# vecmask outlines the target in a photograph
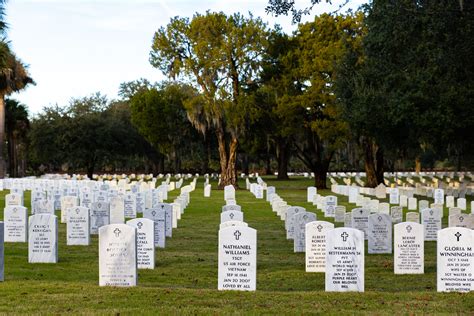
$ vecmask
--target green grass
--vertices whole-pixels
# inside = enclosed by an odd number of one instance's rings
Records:
[[[167,240],[167,249],[156,249],[156,268],[150,271],[139,270],[138,286],[133,288],[98,287],[98,255],[97,236],[93,236],[91,246],[66,246],[66,224],[59,224],[59,264],[29,264],[27,244],[9,242],[5,246],[5,282],[0,283],[0,313],[57,314],[69,313],[86,314],[157,314],[316,314],[320,313],[339,314],[419,314],[423,313],[474,314],[474,293],[436,293],[436,242],[427,242],[425,246],[425,275],[393,275],[393,255],[365,255],[365,293],[324,293],[324,273],[306,273],[304,268],[305,260],[303,253],[293,253],[293,243],[285,238],[284,224],[271,210],[269,203],[254,198],[248,191],[238,190],[236,194],[237,202],[242,206],[245,221],[252,227],[257,229],[258,247],[257,292],[217,291],[217,237],[221,207],[224,203],[223,191],[213,190],[211,198],[203,198],[203,181],[198,181],[197,189],[191,193],[191,202],[173,234],[173,238]],[[310,211],[316,208],[306,202],[306,187],[312,184],[308,179],[278,181],[266,180],[269,185],[275,185],[279,194],[292,205],[304,206]],[[347,205],[349,210],[356,206],[347,204],[347,198],[339,196],[339,204]],[[0,206],[3,210],[5,192],[0,197]],[[24,203],[29,207],[29,192]],[[323,214],[317,211],[318,219],[324,219]],[[175,190],[169,197],[174,198],[179,190]],[[243,180],[239,186],[246,188]],[[325,196],[330,191],[322,191]]]

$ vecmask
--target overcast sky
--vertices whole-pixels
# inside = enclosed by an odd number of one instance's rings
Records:
[[[161,26],[165,26],[173,16],[191,17],[196,12],[203,13],[207,10],[216,11],[223,11],[228,14],[239,12],[246,14],[249,10],[256,16],[260,16],[272,26],[276,23],[280,24],[286,32],[290,33],[297,27],[291,24],[291,18],[283,16],[276,18],[266,15],[264,10],[268,0],[222,0],[218,1],[202,0],[198,1],[178,0],[169,1],[161,0],[9,0],[6,9],[6,19],[9,25],[8,37],[14,50],[24,63],[28,64],[30,73],[37,84],[20,93],[12,96],[28,106],[31,113],[38,113],[44,106],[57,104],[64,107],[72,97],[83,97],[99,91],[111,98],[116,98],[119,84],[143,77],[153,81],[158,81],[164,78],[158,70],[151,67],[148,60],[153,34]],[[313,14],[334,10],[335,6],[319,4]],[[356,7],[366,1],[360,0],[352,0],[352,6]]]

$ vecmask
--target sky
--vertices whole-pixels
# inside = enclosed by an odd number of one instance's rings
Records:
[[[154,32],[162,26],[166,26],[173,16],[190,17],[196,12],[205,13],[206,10],[221,11],[230,14],[237,12],[248,15],[249,10],[255,16],[259,16],[271,26],[279,23],[285,32],[290,33],[296,29],[296,25],[291,25],[291,17],[287,16],[273,17],[264,13],[268,0],[222,0],[218,1],[204,0],[197,1],[183,0],[166,1],[162,0],[9,0],[6,7],[6,20],[9,26],[7,36],[15,53],[28,67],[29,72],[37,84],[17,94],[10,96],[27,105],[31,114],[39,113],[43,107],[53,105],[66,106],[72,98],[78,98],[101,92],[111,99],[116,98],[120,83],[145,78],[153,82],[165,79],[161,72],[150,65],[148,59]],[[314,15],[327,11],[333,11],[338,6],[323,4],[317,5],[311,16],[305,16],[304,21],[312,20]],[[365,0],[351,0],[351,6],[357,8]],[[305,1],[296,2],[305,5]]]

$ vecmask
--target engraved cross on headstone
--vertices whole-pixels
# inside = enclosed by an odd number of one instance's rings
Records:
[[[117,238],[118,238],[121,232],[122,231],[118,228],[117,228],[113,231],[115,235]]]
[[[138,229],[141,229],[143,225],[143,223],[142,222],[138,222],[137,225]]]
[[[320,223],[317,227],[318,231],[321,232],[323,228],[323,227]]]
[[[412,229],[412,228],[409,224],[406,228],[407,232],[410,233]]]
[[[458,243],[460,240],[460,236],[461,238],[462,234],[458,232],[455,234],[455,238],[456,236]]]
[[[239,239],[241,235],[241,232],[238,230],[234,232],[234,237],[235,235],[236,240],[240,240]]]
[[[342,238],[344,242],[346,242],[349,235],[348,236],[347,232],[343,232],[341,235]]]

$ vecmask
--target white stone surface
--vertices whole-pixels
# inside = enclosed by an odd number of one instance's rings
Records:
[[[355,291],[364,292],[364,282],[365,278],[364,263],[364,233],[358,229],[348,228],[336,228],[327,232],[326,239],[326,262],[325,285],[325,290],[342,292],[349,291]]]
[[[137,285],[137,241],[135,228],[125,224],[110,224],[99,228],[99,285],[102,286],[128,287]]]
[[[26,208],[22,206],[7,206],[4,210],[4,242],[28,242],[28,213]]]
[[[109,225],[110,217],[110,212],[109,203],[103,202],[94,202],[91,204],[90,215],[90,234],[94,234],[97,235],[98,233],[98,229],[103,226],[108,225]]]
[[[424,240],[423,225],[416,223],[409,222],[405,222],[394,225],[394,274],[424,274]]]
[[[127,225],[129,225],[136,228],[137,248],[137,269],[155,269],[155,246],[154,221],[146,218],[137,218],[127,221]]]
[[[241,226],[231,226],[219,230],[218,253],[218,290],[256,291],[257,255],[257,231],[253,228]]]
[[[306,224],[306,232],[305,236],[306,240],[305,262],[306,272],[325,272],[326,252],[326,235],[327,231],[334,228],[334,224],[329,222],[323,221],[313,221]]]
[[[451,227],[438,231],[437,250],[437,292],[465,292],[474,291],[474,233],[471,229],[458,227]]]
[[[356,208],[351,211],[352,216],[351,227],[355,229],[361,230],[364,233],[364,237],[367,241],[368,237],[368,218],[370,214],[370,209]]]
[[[66,214],[67,222],[67,245],[90,245],[90,218],[89,209],[85,207],[80,206],[76,206],[68,209]]]
[[[222,223],[226,221],[234,221],[232,220],[244,221],[244,219],[243,212],[237,211],[225,211],[220,214],[221,219],[220,223]]]
[[[307,212],[301,212],[293,216],[295,221],[294,228],[294,252],[305,252],[306,248],[305,245],[306,237],[305,239],[306,225],[309,222],[318,220],[315,213]]]
[[[155,225],[154,226],[155,237],[154,239],[155,243],[155,247],[161,248],[165,248],[166,226],[165,221],[166,216],[166,212],[160,208],[155,208],[151,209],[148,209],[143,212],[143,217],[154,221]]]
[[[392,253],[392,223],[390,215],[378,213],[380,214],[371,214],[368,219],[368,254],[383,253]]]
[[[29,217],[28,248],[28,263],[57,263],[58,259],[58,224],[56,215],[46,214],[36,214]]]
[[[442,229],[442,221],[439,209],[426,208],[421,211],[421,222],[424,227],[424,235],[425,241],[436,241],[437,237],[437,232]]]

